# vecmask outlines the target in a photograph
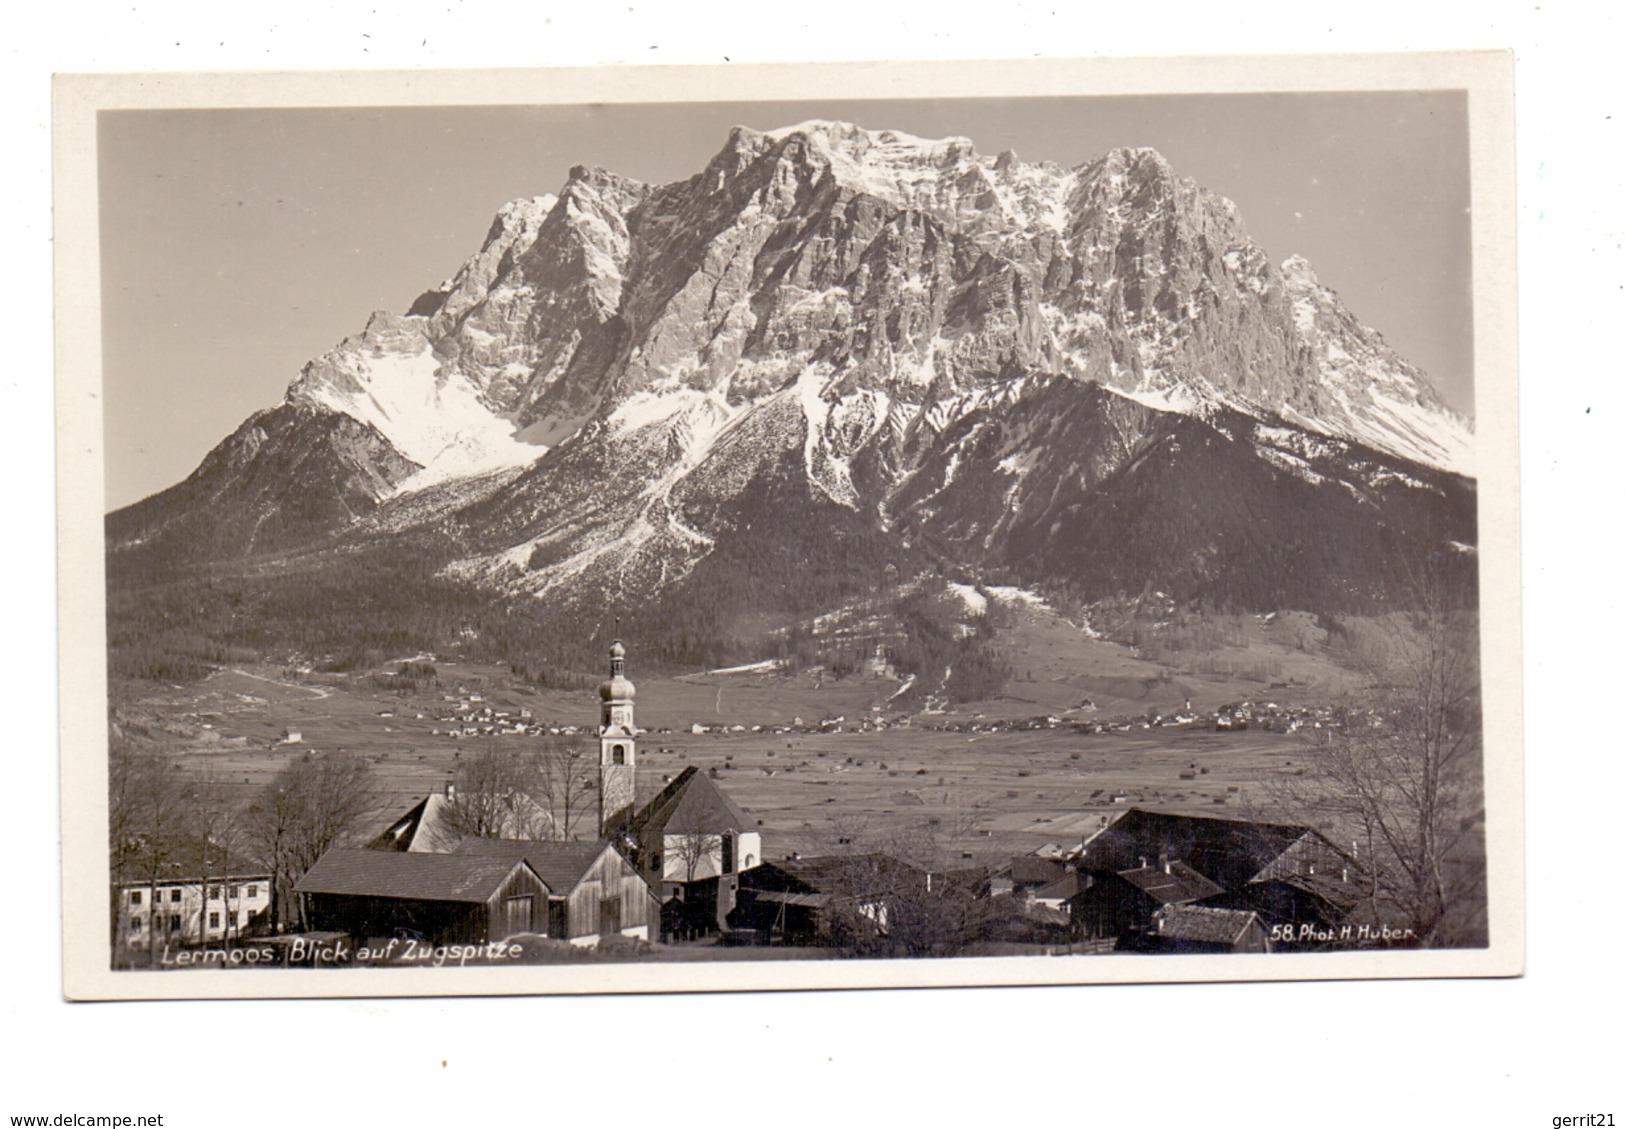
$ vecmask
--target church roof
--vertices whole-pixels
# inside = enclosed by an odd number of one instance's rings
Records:
[[[681,834],[738,831],[750,826],[747,816],[716,783],[690,764],[634,816],[629,829],[633,835],[641,838],[645,834]]]

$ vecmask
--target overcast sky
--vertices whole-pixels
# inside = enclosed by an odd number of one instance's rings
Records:
[[[255,410],[274,405],[304,363],[362,328],[375,308],[400,312],[477,250],[498,208],[509,199],[557,191],[572,165],[591,164],[652,183],[681,179],[699,170],[738,123],[765,130],[813,118],[834,118],[931,137],[966,136],[985,154],[1013,148],[1021,158],[1076,166],[1117,145],[1152,145],[1182,174],[1235,201],[1252,236],[1275,262],[1302,253],[1356,315],[1427,373],[1451,405],[1472,412],[1469,175],[1465,95],[1425,92],[567,106],[143,111],[103,112],[99,126],[107,507],[125,505],[184,478],[210,448]]]

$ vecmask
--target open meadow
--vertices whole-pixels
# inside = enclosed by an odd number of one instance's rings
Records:
[[[1046,611],[1029,614],[1003,638],[1013,675],[1001,698],[943,712],[898,709],[899,680],[878,668],[835,680],[816,670],[787,674],[759,668],[637,679],[640,803],[689,763],[713,774],[760,828],[767,858],[907,840],[927,844],[942,865],[985,864],[1050,843],[1074,844],[1129,805],[1204,814],[1263,815],[1266,784],[1299,770],[1303,737],[1259,730],[1214,731],[1211,711],[1237,699],[1314,705],[1346,691],[1350,677],[1315,648],[1276,643],[1256,620],[1249,639],[1236,635],[1231,670],[1265,670],[1258,678],[1237,677],[1205,650],[1199,663],[1151,661],[1144,651],[1105,641]],[[395,662],[374,670],[323,675],[255,664],[220,670],[194,686],[123,685],[114,712],[115,732],[134,742],[163,749],[189,770],[242,790],[245,802],[293,758],[346,750],[370,762],[382,793],[378,827],[454,776],[460,762],[484,748],[523,750],[551,731],[580,744],[584,756],[594,756],[598,702],[593,690],[537,689],[499,666],[433,659],[434,676],[409,687],[387,688]],[[1202,720],[1148,727],[1134,719],[1180,713],[1188,705]],[[1129,727],[1084,733],[1085,723],[1113,720]]]

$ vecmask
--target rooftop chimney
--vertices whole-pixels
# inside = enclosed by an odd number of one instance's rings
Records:
[[[1164,874],[1171,874],[1171,861],[1168,854],[1159,854],[1158,865]]]

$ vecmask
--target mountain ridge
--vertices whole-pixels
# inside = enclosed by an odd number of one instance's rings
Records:
[[[304,568],[327,552],[378,553],[403,538],[434,547],[437,575],[523,607],[676,602],[724,563],[755,559],[732,543],[770,530],[802,542],[773,507],[819,514],[881,555],[923,563],[921,545],[943,562],[1098,594],[1153,581],[1190,599],[1261,604],[1281,594],[1327,608],[1391,603],[1404,560],[1475,542],[1470,423],[1447,408],[1424,376],[1353,316],[1299,256],[1275,265],[1249,237],[1233,204],[1176,175],[1156,150],[1122,147],[1070,169],[977,153],[971,143],[817,121],[765,132],[737,127],[699,173],[656,186],[578,165],[557,194],[510,201],[463,267],[401,314],[375,313],[364,330],[306,365],[282,401],[238,428],[182,483],[108,517],[110,560],[134,553],[209,569]],[[831,592],[870,583],[856,567]]]

